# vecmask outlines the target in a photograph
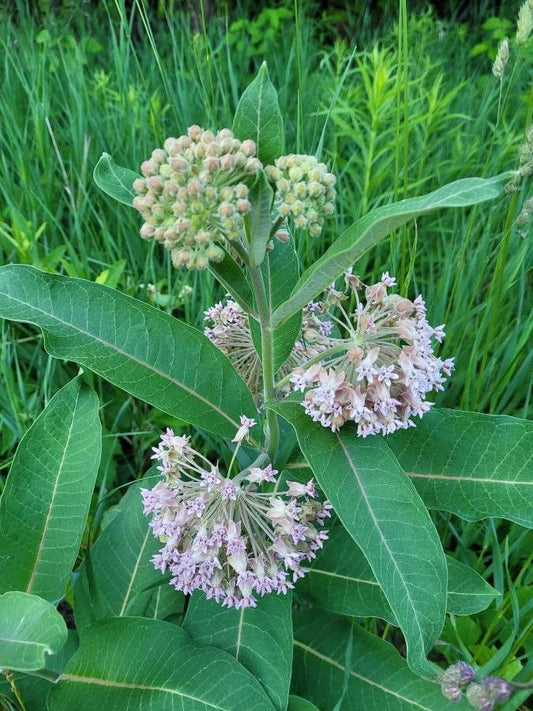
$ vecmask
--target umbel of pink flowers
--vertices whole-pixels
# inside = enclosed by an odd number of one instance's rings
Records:
[[[198,589],[224,606],[239,608],[256,606],[257,597],[272,592],[285,593],[293,587],[293,582],[304,575],[303,562],[312,560],[327,538],[327,533],[322,527],[326,517],[330,516],[330,503],[316,500],[316,488],[312,480],[304,484],[288,480],[286,490],[270,493],[260,491],[263,484],[276,484],[278,472],[269,465],[245,469],[233,478],[228,478],[202,454],[191,447],[189,437],[176,435],[168,428],[152,456],[160,462],[159,468],[164,477],[153,489],[141,489],[144,502],[144,513],[153,515],[150,525],[154,534],[164,545],[152,559],[155,567],[163,572],[170,571],[170,584],[187,595]],[[242,425],[235,439],[239,444],[256,422],[242,416]]]

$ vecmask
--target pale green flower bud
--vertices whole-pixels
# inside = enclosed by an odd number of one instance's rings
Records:
[[[188,135],[192,141],[199,141],[201,137],[202,133],[202,129],[197,125],[194,125],[188,128]]]
[[[158,172],[158,166],[156,162],[152,160],[146,160],[141,165],[141,170],[142,174],[146,177],[155,176]]]
[[[244,199],[248,198],[249,192],[249,188],[243,183],[238,183],[234,188],[234,193],[236,198],[239,199]]]
[[[248,140],[243,141],[241,145],[241,151],[248,157],[255,156],[256,150],[256,145],[254,141],[250,139],[246,139]]]
[[[161,165],[167,160],[167,154],[165,150],[159,148],[152,150],[151,158],[156,164]]]
[[[139,178],[134,181],[133,186],[134,190],[136,191],[138,195],[144,195],[146,194],[148,190],[145,179]]]

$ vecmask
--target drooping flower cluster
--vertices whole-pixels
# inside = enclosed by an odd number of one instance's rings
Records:
[[[144,219],[140,235],[145,239],[155,239],[171,250],[173,265],[190,269],[205,269],[210,262],[220,262],[225,254],[221,246],[225,241],[238,239],[243,229],[243,217],[250,211],[249,190],[244,181],[263,166],[255,156],[256,146],[253,140],[239,141],[229,129],[222,129],[216,135],[197,126],[191,126],[186,136],[165,139],[164,148],[155,149],[150,158],[142,163],[141,170],[144,177],[135,181],[133,186],[138,195],[132,201]]]
[[[275,183],[276,191],[275,195],[278,213],[281,218],[292,218],[296,228],[308,231],[311,236],[315,237],[321,234],[325,216],[333,214],[336,192],[334,187],[336,180],[335,176],[328,172],[327,166],[323,163],[319,163],[314,156],[295,154],[283,156],[275,160],[275,165],[266,166],[265,171],[269,179]]]
[[[323,357],[311,365],[296,369],[291,379],[294,390],[306,392],[302,404],[312,419],[335,432],[348,420],[356,421],[358,435],[365,437],[370,434],[387,433],[414,425],[411,419],[413,415],[423,416],[433,404],[424,399],[428,392],[443,389],[444,375],[450,375],[453,365],[453,359],[442,360],[434,355],[432,339],[440,343],[444,336],[443,326],[432,328],[426,318],[426,307],[421,295],[412,301],[395,294],[388,294],[388,288],[395,285],[395,280],[385,273],[377,284],[365,287],[349,270],[344,280],[356,299],[356,309],[349,314],[341,304],[349,297],[332,286],[324,302],[308,304],[307,311],[325,315],[333,306],[340,314],[340,318],[330,313],[328,317],[347,333],[341,337],[329,336],[327,349],[322,335],[320,347]],[[360,300],[360,292],[364,289],[366,303]]]
[[[204,320],[211,324],[203,330],[205,335],[228,357],[253,394],[259,396],[261,389],[261,363],[253,341],[247,314],[234,300],[228,298],[225,303],[219,302],[204,312]],[[296,341],[291,354],[280,370],[281,377],[288,374],[328,345],[324,332],[330,332],[331,322],[319,322],[314,314],[305,314],[302,325],[302,338]]]
[[[256,596],[273,592],[284,593],[293,587],[293,582],[304,575],[303,562],[312,560],[327,538],[327,532],[321,528],[332,507],[326,502],[315,501],[316,489],[312,480],[305,484],[289,481],[287,491],[263,494],[259,489],[264,482],[275,484],[277,472],[270,465],[245,469],[232,479],[225,477],[217,466],[191,447],[189,437],[176,435],[168,428],[152,457],[160,461],[159,469],[164,477],[152,490],[142,489],[145,514],[154,514],[150,524],[153,534],[165,544],[152,560],[158,570],[171,572],[170,584],[187,595],[198,589],[224,606],[240,608],[256,605]],[[252,421],[241,418],[245,427]]]
[[[492,711],[498,705],[505,703],[511,696],[513,688],[509,682],[500,677],[485,676],[481,682],[474,681],[476,673],[474,668],[465,662],[461,661],[451,666],[440,675],[441,690],[446,699],[453,702],[460,702],[464,693],[469,704],[479,711]]]

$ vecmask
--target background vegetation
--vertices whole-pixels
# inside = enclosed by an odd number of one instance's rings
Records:
[[[308,266],[347,224],[379,204],[428,192],[444,183],[466,176],[490,176],[518,166],[518,149],[533,118],[532,43],[517,48],[512,41],[519,3],[445,3],[440,15],[422,3],[345,3],[319,3],[241,4],[231,11],[222,4],[104,1],[97,3],[17,3],[0,10],[2,91],[0,95],[0,261],[31,264],[42,269],[102,282],[155,304],[201,327],[204,310],[222,295],[210,276],[172,270],[164,251],[139,239],[139,216],[102,195],[91,180],[93,168],[103,150],[132,170],[170,135],[179,135],[193,122],[213,129],[229,125],[239,96],[265,58],[286,120],[288,152],[319,153],[339,177],[338,212],[321,241],[295,235],[301,261]],[[409,294],[423,293],[429,306],[431,323],[447,323],[444,356],[456,356],[456,372],[439,405],[526,417],[531,416],[532,290],[527,290],[532,251],[530,223],[515,223],[532,189],[525,180],[517,191],[496,203],[424,218],[396,234],[358,267],[365,282],[389,270]],[[503,593],[496,617],[493,609],[444,631],[443,641],[475,650],[479,662],[493,654],[512,626],[521,631],[513,650],[522,650],[533,616],[531,560],[532,534],[512,524],[493,520],[470,524],[442,515],[437,522],[446,546],[488,578]],[[75,365],[50,359],[35,328],[3,322],[0,362],[0,488],[18,441],[55,391],[75,374]],[[180,425],[95,378],[103,404],[104,446],[98,497],[140,476],[148,466],[147,452],[164,425]],[[511,56],[501,83],[490,72],[500,39],[511,37]],[[511,649],[507,663],[516,663]]]

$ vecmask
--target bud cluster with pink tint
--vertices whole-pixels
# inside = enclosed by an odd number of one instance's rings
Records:
[[[286,491],[277,490],[277,471],[269,464],[262,468],[254,467],[246,469],[233,478],[227,478],[203,455],[191,447],[189,437],[176,435],[168,428],[152,456],[160,462],[159,469],[165,478],[150,489],[142,489],[144,513],[153,515],[150,525],[154,534],[164,545],[152,560],[158,570],[171,572],[170,584],[187,595],[199,589],[208,597],[227,607],[256,607],[256,596],[272,592],[285,593],[294,586],[294,581],[305,574],[304,562],[312,560],[327,538],[327,532],[322,528],[326,518],[330,516],[330,503],[316,500],[316,488],[312,479],[305,484],[288,480]],[[265,484],[270,484],[270,492],[260,491]]]

